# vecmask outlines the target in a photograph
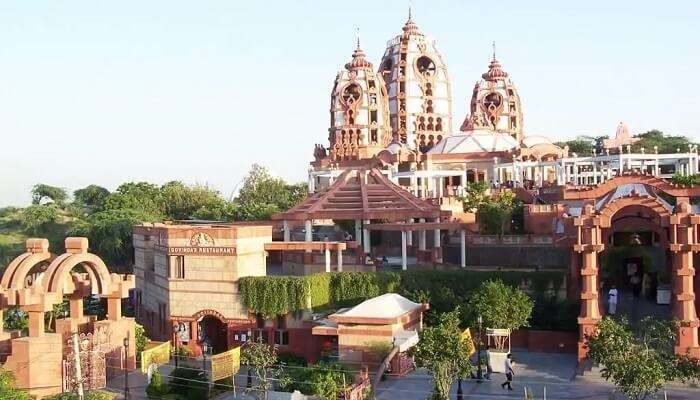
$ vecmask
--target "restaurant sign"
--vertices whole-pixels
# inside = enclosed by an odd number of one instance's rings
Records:
[[[167,251],[168,255],[209,255],[213,256],[228,255],[236,255],[236,247],[217,246],[211,247],[191,247],[167,247]]]

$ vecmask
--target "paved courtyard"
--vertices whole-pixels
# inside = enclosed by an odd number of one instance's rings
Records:
[[[549,400],[578,399],[623,399],[624,397],[616,394],[612,385],[595,380],[583,379],[573,379],[575,374],[575,354],[554,354],[519,352],[514,352],[516,377],[513,384],[514,390],[508,391],[501,388],[500,384],[505,380],[503,374],[492,374],[492,380],[479,383],[468,379],[462,384],[464,399],[494,399],[523,398],[525,388],[532,392],[534,399],[544,399],[545,389]],[[420,369],[403,378],[390,378],[381,383],[377,391],[377,398],[381,400],[403,399],[410,400],[423,400],[427,398],[432,387],[432,380],[427,371]],[[683,400],[700,399],[700,389],[674,387],[667,391],[668,400]],[[453,394],[452,398],[456,398],[457,384],[452,387]]]

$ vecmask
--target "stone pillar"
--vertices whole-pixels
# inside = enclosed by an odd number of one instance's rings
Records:
[[[691,215],[691,206],[685,201],[678,204],[676,213],[670,217],[671,241],[669,247],[672,253],[672,273],[674,290],[672,304],[672,314],[674,318],[680,321],[676,344],[673,351],[680,356],[687,353],[694,357],[700,358],[700,348],[698,334],[699,323],[695,306],[694,280],[695,270],[693,264],[693,252],[700,250],[697,239],[697,227],[700,222],[700,216]]]
[[[419,231],[419,250],[424,251],[426,250],[426,232],[424,229]],[[425,220],[426,219],[422,218],[418,221],[421,223],[425,223]]]
[[[401,248],[402,266],[402,270],[407,270],[407,232],[405,231],[401,231]]]
[[[313,194],[315,191],[315,177],[312,170],[309,170],[308,179],[308,192],[309,194]]]
[[[409,230],[409,231],[406,232],[407,238],[407,243],[408,247],[413,248],[413,232]],[[412,224],[413,222],[413,218],[409,218],[406,222],[409,224]]]
[[[109,297],[107,300],[107,307],[108,305],[107,314],[107,319],[111,321],[118,321],[121,317],[121,306],[122,301],[121,297]]]
[[[339,247],[337,254],[337,270],[338,272],[342,272],[343,268],[343,253],[341,249]]]
[[[363,247],[364,251],[367,255],[371,253],[371,249],[370,230],[364,226],[363,231]],[[364,220],[363,223],[364,225],[368,225],[370,224],[370,220]]]
[[[460,232],[460,266],[463,268],[467,267],[466,266],[466,233],[465,229],[461,229]]]
[[[79,323],[81,322],[84,316],[83,302],[83,298],[79,294],[75,294],[70,296],[69,302],[69,306],[70,318],[74,320]]]
[[[325,272],[331,272],[331,258],[330,249],[326,246],[325,251],[324,249],[325,255]]]
[[[586,336],[594,335],[601,318],[599,299],[598,268],[598,253],[604,249],[601,236],[600,218],[595,213],[593,206],[589,204],[584,207],[584,214],[574,219],[574,224],[577,229],[577,242],[574,246],[574,251],[582,254],[583,264],[580,271],[581,275],[581,308],[578,320],[579,327],[578,360],[582,360],[587,357]]]
[[[436,258],[435,261],[438,262],[442,262],[441,244],[440,241],[440,229],[435,229],[434,232],[434,246],[436,254]],[[438,222],[440,221],[435,221]]]
[[[355,222],[355,236],[354,238],[357,243],[360,244],[362,243],[362,222],[360,219],[356,219]]]
[[[44,327],[45,322],[44,319],[45,312],[39,308],[42,306],[33,306],[38,308],[26,310],[28,314],[28,331],[29,337],[43,337],[45,332]]]
[[[283,223],[283,229],[284,239],[282,239],[286,242],[289,242],[291,239],[291,235],[288,221],[284,220]]]
[[[313,241],[312,220],[305,220],[305,241],[307,242],[311,242]],[[306,250],[305,253],[309,253],[312,251],[310,250]]]

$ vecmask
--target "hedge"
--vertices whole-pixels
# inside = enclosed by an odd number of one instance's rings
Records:
[[[532,297],[551,299],[560,289],[564,281],[564,272],[447,271],[407,271],[403,272],[354,272],[322,273],[305,276],[277,276],[245,277],[240,279],[240,290],[244,304],[252,311],[268,317],[290,313],[354,305],[364,300],[389,292],[395,292],[417,301],[429,301],[436,312],[449,311],[464,303],[472,291],[488,280],[499,279],[508,284],[518,287],[526,284]]]

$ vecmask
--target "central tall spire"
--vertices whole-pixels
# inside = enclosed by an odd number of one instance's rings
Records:
[[[404,35],[408,36],[411,35],[419,35],[421,34],[420,30],[415,22],[413,21],[412,16],[412,8],[409,6],[408,18],[403,28]]]

